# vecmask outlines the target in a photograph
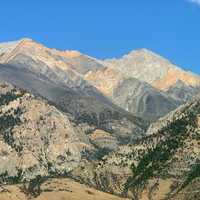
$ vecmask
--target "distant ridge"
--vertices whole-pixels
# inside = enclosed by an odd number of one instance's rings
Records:
[[[60,51],[55,49],[48,48],[43,45],[28,38],[25,38],[17,41],[0,44],[0,64],[16,67],[19,70],[27,70],[37,76],[40,75],[51,81],[51,85],[57,85],[79,91],[78,93],[84,93],[87,95],[97,95],[99,100],[111,104],[111,101],[123,109],[133,114],[146,120],[154,120],[158,119],[199,93],[200,89],[200,79],[198,75],[183,70],[161,56],[145,48],[132,51],[128,54],[118,59],[114,59],[100,60],[73,50]],[[180,89],[179,82],[183,83]],[[51,96],[48,92],[48,98]]]

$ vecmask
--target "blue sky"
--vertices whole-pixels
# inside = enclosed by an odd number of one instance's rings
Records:
[[[0,41],[5,41],[14,40],[25,37],[29,37],[50,47],[54,47],[60,49],[75,49],[95,57],[102,58],[119,57],[134,49],[143,48],[147,48],[156,52],[172,61],[185,69],[200,73],[200,0],[15,0],[2,0],[0,6],[0,19],[1,25],[0,36]]]

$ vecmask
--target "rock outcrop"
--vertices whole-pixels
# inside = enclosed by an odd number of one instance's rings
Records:
[[[89,146],[89,142],[84,134],[77,130],[69,120],[68,116],[64,114],[53,106],[50,106],[47,101],[35,97],[29,93],[18,89],[7,83],[1,83],[0,86],[0,160],[0,169],[1,183],[24,181],[33,179],[37,176],[47,176],[50,174],[66,174],[79,164],[81,158],[82,144]]]

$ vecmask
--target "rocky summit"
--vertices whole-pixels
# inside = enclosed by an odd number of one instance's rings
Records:
[[[110,59],[100,60],[73,50],[62,51],[49,48],[31,39],[26,38],[13,42],[5,42],[0,44],[0,199],[6,200],[15,199],[42,199],[94,199],[110,199],[159,200],[163,199],[186,200],[199,199],[200,193],[199,185],[200,135],[200,77],[177,66],[161,56],[147,49],[134,50],[118,59]]]

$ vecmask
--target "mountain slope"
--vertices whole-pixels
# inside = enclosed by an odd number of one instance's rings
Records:
[[[53,177],[59,179],[69,175],[69,172],[78,167],[83,160],[90,162],[99,160],[111,151],[116,150],[123,140],[123,129],[119,133],[118,138],[116,133],[111,133],[100,130],[91,131],[86,135],[84,129],[88,129],[87,125],[81,124],[79,126],[73,123],[73,117],[68,113],[64,113],[60,111],[53,106],[48,104],[48,102],[25,91],[17,88],[5,82],[1,82],[0,85],[0,168],[0,189],[3,193],[0,192],[0,197],[7,198],[7,191],[13,198],[17,194],[26,199],[26,195],[36,194],[41,181],[45,183],[48,178]],[[54,184],[54,189],[57,187],[59,191],[53,190],[48,184],[40,196],[47,195],[44,191],[55,193],[62,196],[60,190],[66,190],[66,185]],[[109,198],[109,195],[99,193],[102,197]],[[78,198],[80,191],[74,195]],[[17,184],[20,183],[20,194]],[[112,200],[118,197],[110,196]],[[18,193],[13,194],[13,189]],[[86,193],[85,197],[90,198]],[[90,130],[95,130],[91,126]],[[127,142],[131,142],[129,137]],[[27,193],[23,194],[24,189]]]
[[[200,98],[197,98],[164,117],[153,124],[148,131],[149,136],[145,137],[131,145],[120,146],[118,150],[106,156],[101,161],[91,164],[92,163],[84,164],[86,167],[79,171],[79,165],[72,173],[74,178],[81,180],[102,190],[118,194],[123,194],[133,198],[134,199],[154,199],[158,200],[163,199],[176,199],[174,200],[198,199],[199,193],[200,193],[199,186],[200,175],[199,172],[199,152],[200,144],[199,140],[200,132]]]
[[[200,102],[198,98],[174,110],[179,105],[192,99],[199,91],[199,77],[183,71],[159,56],[145,50],[134,52],[118,61],[100,61],[73,51],[62,52],[54,49],[47,48],[29,39],[0,45],[0,79],[8,81],[17,86],[35,94],[35,96],[23,90],[3,82],[0,86],[0,183],[7,184],[28,181],[30,185],[39,179],[49,177],[58,177],[68,175],[72,178],[104,191],[120,195],[129,196],[136,199],[161,199],[165,198],[178,199],[194,199],[199,193],[198,189],[199,181],[199,128]],[[149,123],[141,118],[153,120],[166,114],[168,114],[152,124],[145,133]],[[192,187],[198,188],[195,192],[191,192]],[[165,85],[160,84],[162,79]],[[131,112],[140,117],[135,117]],[[155,84],[159,83],[159,87]]]
[[[61,174],[67,173],[80,163],[82,146],[87,146],[92,148],[87,137],[70,122],[68,116],[57,110],[54,106],[50,106],[47,102],[32,95],[22,90],[16,88],[9,84],[2,82],[0,85],[0,150],[1,157],[0,162],[0,179],[1,183],[30,180],[39,175],[43,176],[47,176],[52,173]]]
[[[133,177],[127,182],[127,187],[132,188],[139,195],[144,195],[144,191],[148,192],[149,197],[152,196],[159,195],[159,191],[162,190],[162,198],[166,197],[167,198],[180,199],[188,199],[199,194],[190,190],[189,194],[187,189],[192,184],[196,184],[195,182],[199,180],[199,174],[197,173],[199,165],[199,130],[200,126],[199,122],[200,106],[200,100],[199,98],[182,107],[164,119],[154,125],[154,129],[153,135],[148,138],[141,143],[139,143],[147,149],[142,153],[141,158],[134,168],[132,165],[133,173]],[[164,184],[168,182],[169,186],[163,191]],[[155,127],[159,126],[156,131]]]

